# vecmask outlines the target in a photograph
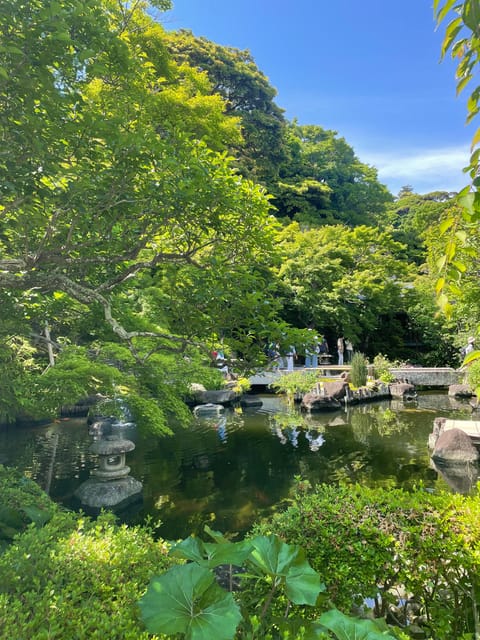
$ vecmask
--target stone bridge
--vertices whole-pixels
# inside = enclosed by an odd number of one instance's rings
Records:
[[[405,381],[419,387],[447,387],[454,384],[458,384],[462,383],[465,375],[465,371],[453,369],[448,367],[404,367],[400,368],[393,368],[389,370],[397,379]]]
[[[418,387],[439,388],[446,388],[454,384],[463,383],[464,371],[453,369],[449,367],[403,367],[390,369],[391,373],[399,380],[406,381]],[[283,375],[289,373],[284,369],[269,371],[261,371],[250,377],[249,380],[252,387],[261,386],[267,386]],[[311,371],[315,370],[329,377],[337,377],[344,371],[350,371],[350,365],[326,365],[320,366],[315,369],[308,369],[301,367],[295,369],[295,371]]]

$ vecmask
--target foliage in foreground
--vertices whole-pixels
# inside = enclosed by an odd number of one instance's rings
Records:
[[[138,619],[137,601],[145,589],[152,574],[163,570],[173,563],[167,557],[164,543],[155,540],[147,527],[129,527],[116,525],[112,515],[102,515],[96,522],[76,514],[59,511],[42,529],[31,528],[17,538],[0,557],[0,637],[60,640],[71,638],[78,640],[146,640],[152,636],[144,631]]]
[[[1,490],[0,507],[0,552],[18,533],[23,531],[31,524],[42,526],[50,519],[56,510],[56,506],[40,488],[36,483],[14,470],[0,465],[0,486]]]
[[[290,544],[298,544],[304,549],[314,569],[319,572],[335,605],[344,611],[354,607],[363,607],[365,598],[373,599],[375,616],[384,617],[394,605],[400,623],[404,623],[408,606],[414,603],[421,614],[422,625],[436,640],[450,640],[470,637],[478,623],[476,605],[480,596],[479,572],[480,546],[480,500],[478,496],[468,497],[460,495],[436,494],[420,491],[409,493],[396,489],[389,490],[360,487],[338,487],[322,485],[312,492],[301,492],[301,484],[290,507],[271,521],[257,526],[254,533],[266,535],[273,531]]]
[[[136,640],[153,638],[143,627],[141,615],[158,613],[158,602],[168,600],[175,589],[182,591],[183,605],[176,611],[177,629],[162,632],[184,634],[188,631],[187,611],[198,611],[198,633],[188,636],[200,640],[205,637],[201,611],[222,602],[220,612],[231,617],[230,635],[218,635],[214,626],[208,626],[208,640],[231,637],[252,638],[350,638],[374,640],[381,637],[406,637],[401,630],[388,627],[380,620],[360,620],[341,613],[364,607],[366,598],[372,598],[375,616],[395,615],[400,626],[404,621],[405,608],[414,605],[427,636],[439,640],[472,638],[475,626],[475,603],[479,598],[478,576],[480,552],[480,498],[457,495],[348,487],[319,486],[313,493],[300,483],[289,509],[265,523],[259,524],[244,542],[234,543],[206,528],[215,541],[209,544],[192,537],[176,545],[168,558],[166,543],[155,540],[151,528],[118,526],[112,516],[102,515],[97,521],[60,510],[18,473],[1,467],[0,486],[3,506],[19,510],[32,503],[52,513],[49,522],[31,523],[24,532],[17,535],[0,557],[0,637],[27,637],[33,640],[95,639]],[[231,575],[231,565],[243,566],[248,572]],[[212,571],[219,569],[222,587],[215,583]],[[232,585],[239,580],[243,588],[231,594]],[[177,558],[190,560],[189,564],[177,566]],[[136,606],[141,597],[143,614]],[[322,592],[324,582],[328,599]]]
[[[375,640],[387,637],[394,638],[383,621],[362,620],[349,617],[336,610],[327,611],[314,621],[304,619],[302,606],[316,606],[325,587],[320,581],[320,575],[311,568],[302,549],[296,545],[288,545],[275,535],[264,536],[260,535],[240,542],[230,542],[221,534],[205,527],[215,542],[207,544],[195,537],[187,538],[173,547],[171,554],[189,561],[186,565],[174,567],[162,575],[153,578],[147,592],[140,602],[143,619],[149,631],[180,635],[188,640],[232,640],[239,637],[244,638],[329,638],[329,631],[339,640],[352,638]],[[249,592],[244,583],[236,600],[233,595],[233,581],[239,579],[254,585],[257,597],[248,599]],[[216,582],[214,570],[222,566],[228,568],[225,589]],[[274,600],[284,604],[283,615],[274,615]],[[240,567],[247,572],[238,573]]]

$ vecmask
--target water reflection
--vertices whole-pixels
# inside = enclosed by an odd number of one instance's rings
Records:
[[[163,523],[159,529],[161,535],[168,538],[182,537],[193,531],[200,531],[207,522],[224,531],[246,531],[255,519],[266,516],[288,500],[295,478],[299,476],[313,484],[345,481],[377,486],[412,486],[420,482],[433,489],[440,486],[462,491],[476,481],[477,469],[472,469],[470,480],[446,478],[442,471],[431,466],[427,442],[435,417],[470,417],[470,405],[442,394],[420,395],[417,402],[385,401],[346,409],[335,413],[307,415],[292,410],[276,396],[265,396],[260,410],[226,410],[222,415],[200,416],[189,429],[178,428],[174,436],[161,438],[141,435],[131,426],[122,436],[135,442],[136,448],[128,457],[131,475],[143,483],[143,508],[133,521],[141,521],[148,515]],[[74,491],[89,475],[96,462],[89,449],[92,440],[84,421],[70,420],[35,429],[10,429],[0,432],[0,450],[7,464],[16,465],[51,493],[53,498],[69,505]]]

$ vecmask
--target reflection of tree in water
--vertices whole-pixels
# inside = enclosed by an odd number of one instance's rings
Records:
[[[370,470],[370,461],[366,452],[358,451],[354,451],[332,459],[328,462],[331,467],[331,480],[340,483],[359,483],[364,481],[369,476]]]
[[[53,424],[43,428],[33,429],[19,429],[17,439],[12,442],[6,439],[8,446],[0,441],[7,463],[11,456],[15,462],[15,466],[23,471],[25,475],[36,481],[40,487],[48,492],[56,499],[61,499],[70,494],[79,482],[87,478],[95,456],[89,452],[88,447],[91,441],[84,421],[71,420]],[[15,446],[15,452],[10,452],[10,446]]]
[[[372,438],[387,437],[399,434],[408,430],[410,426],[398,412],[393,411],[389,408],[380,407],[376,408],[369,407],[369,411],[358,411],[352,414],[350,421],[353,434],[356,440],[364,445],[368,445]]]

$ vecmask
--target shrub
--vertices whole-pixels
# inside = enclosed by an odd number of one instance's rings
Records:
[[[319,375],[315,372],[301,371],[294,371],[282,375],[269,385],[281,393],[285,393],[290,401],[293,401],[295,394],[304,394],[312,390],[312,389],[320,379]]]
[[[288,543],[302,546],[311,565],[321,576],[335,605],[345,610],[363,605],[365,598],[373,599],[375,616],[384,616],[392,604],[397,604],[405,592],[414,598],[433,637],[439,640],[467,637],[475,628],[476,606],[480,589],[478,578],[480,565],[480,498],[442,493],[435,495],[420,491],[409,493],[400,490],[370,489],[358,486],[350,487],[319,486],[314,492],[296,493],[291,507],[271,520],[255,527],[254,533],[268,534],[274,531]]]
[[[395,364],[390,361],[387,357],[381,354],[377,354],[374,358],[373,362],[374,368],[374,372],[375,378],[385,383],[389,383],[395,381],[395,376],[390,372],[390,368],[392,368]]]
[[[0,558],[0,638],[27,638],[31,640],[64,640],[71,638],[77,640],[145,640],[152,637],[142,629],[136,603],[146,588],[152,574],[164,570],[174,563],[166,557],[165,543],[155,541],[149,528],[117,526],[112,515],[103,515],[96,521],[67,512],[58,511],[42,529],[31,528],[17,537]]]
[[[480,401],[480,358],[471,362],[468,366],[466,376],[467,382],[470,386],[475,392]]]
[[[350,378],[353,386],[358,388],[366,385],[367,381],[368,370],[367,365],[367,361],[364,355],[358,352],[355,352],[352,358],[350,374]]]
[[[29,524],[34,523],[41,526],[51,518],[57,507],[40,488],[37,484],[14,469],[7,468],[0,464],[0,551],[20,532],[26,529]]]

